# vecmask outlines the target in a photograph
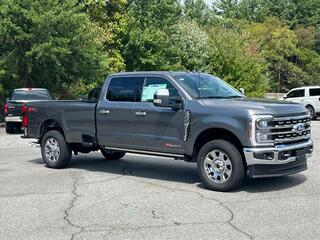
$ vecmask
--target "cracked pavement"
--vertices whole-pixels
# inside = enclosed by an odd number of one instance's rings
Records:
[[[320,121],[314,121],[312,133],[316,148],[313,157],[309,159],[309,169],[301,173],[285,177],[254,180],[249,180],[238,190],[227,193],[209,191],[203,187],[197,174],[196,164],[164,158],[127,154],[121,161],[106,161],[99,152],[74,156],[70,166],[65,169],[57,170],[46,168],[41,159],[40,149],[29,147],[30,140],[21,139],[19,135],[6,135],[3,128],[0,128],[0,239],[76,239],[238,239],[320,239]]]

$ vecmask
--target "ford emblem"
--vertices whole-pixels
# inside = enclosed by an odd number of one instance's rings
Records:
[[[300,132],[306,129],[305,128],[305,127],[303,123],[298,123],[300,124],[297,124],[293,126],[293,130],[296,132]]]

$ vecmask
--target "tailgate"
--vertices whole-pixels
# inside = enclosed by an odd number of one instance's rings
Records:
[[[9,101],[7,104],[8,104],[8,112],[7,116],[11,117],[12,116],[22,116],[22,106],[25,104],[22,102]]]

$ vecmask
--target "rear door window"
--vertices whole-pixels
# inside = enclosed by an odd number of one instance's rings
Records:
[[[304,97],[305,95],[305,90],[303,89],[299,89],[301,90],[294,90],[288,93],[287,98],[293,98]]]
[[[136,97],[139,89],[139,86],[141,86],[144,79],[143,77],[116,77],[111,79],[108,89],[106,98],[110,101],[129,102],[133,102],[137,101]]]
[[[320,88],[310,88],[309,92],[310,94],[310,96],[320,96]]]

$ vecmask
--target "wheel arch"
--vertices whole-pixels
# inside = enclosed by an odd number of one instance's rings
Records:
[[[64,131],[62,126],[57,120],[53,119],[45,119],[41,124],[39,128],[39,139],[41,140],[45,133],[51,130],[56,130],[60,132],[63,136],[65,139],[65,136]]]
[[[244,163],[246,165],[245,157],[243,151],[243,145],[238,137],[233,133],[229,130],[224,128],[210,128],[202,131],[196,138],[193,145],[193,159],[195,159],[199,152],[202,146],[203,146],[210,141],[219,139],[227,141],[234,145],[237,148],[241,155]]]

